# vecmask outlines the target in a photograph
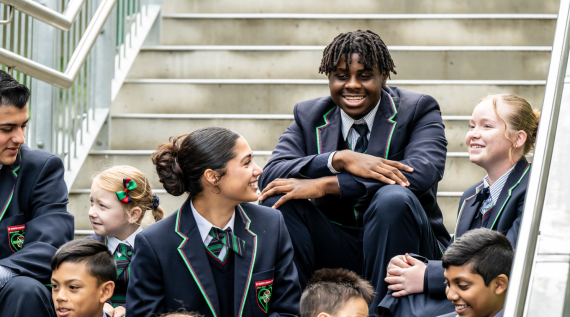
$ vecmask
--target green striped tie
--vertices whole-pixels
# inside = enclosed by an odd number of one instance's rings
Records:
[[[215,227],[212,227],[209,234],[212,236],[212,240],[207,247],[210,252],[219,257],[220,251],[224,245],[235,252],[235,253],[243,257],[243,253],[245,250],[245,241],[239,238],[232,233],[231,228],[227,228],[225,231]]]

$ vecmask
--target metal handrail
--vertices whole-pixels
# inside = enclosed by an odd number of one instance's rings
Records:
[[[73,84],[80,70],[112,10],[115,5],[117,0],[103,0],[94,14],[92,19],[71,58],[64,73],[45,66],[39,63],[21,56],[5,49],[0,48],[0,63],[18,71],[43,81],[65,89],[70,88]],[[11,5],[15,0],[1,0],[1,2]]]
[[[69,30],[80,12],[85,0],[71,0],[67,5],[66,9],[63,14],[48,8],[36,2],[29,0],[2,0],[1,2],[44,22],[65,31]]]
[[[532,170],[531,170],[523,216],[510,278],[504,317],[522,317],[525,309],[531,272],[536,251],[537,241],[549,174],[554,142],[563,90],[569,51],[570,11],[570,0],[561,0],[552,50],[551,59],[546,85],[541,117],[535,146]]]

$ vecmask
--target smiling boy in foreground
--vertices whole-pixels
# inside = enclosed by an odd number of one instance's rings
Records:
[[[445,269],[446,291],[447,298],[455,305],[456,311],[439,317],[453,317],[457,315],[463,317],[502,317],[512,263],[514,255],[514,251],[508,239],[500,233],[484,228],[470,231],[466,233],[448,248],[443,257],[442,264]]]

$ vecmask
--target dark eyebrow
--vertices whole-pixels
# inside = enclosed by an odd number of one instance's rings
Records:
[[[251,154],[246,154],[248,155],[244,156],[240,162],[241,162],[243,163],[246,159],[251,158],[254,156]]]
[[[347,68],[336,68],[332,70],[335,71],[342,71],[347,72],[350,70]]]
[[[17,124],[13,123],[3,123],[1,124],[0,125],[2,127],[14,127],[18,126]],[[29,121],[29,119],[25,121],[22,125],[24,125],[28,123]]]

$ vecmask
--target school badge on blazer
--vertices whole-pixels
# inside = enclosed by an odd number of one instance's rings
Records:
[[[257,302],[259,307],[261,308],[264,313],[268,313],[269,304],[272,292],[273,280],[274,279],[270,279],[270,280],[255,282]]]
[[[7,227],[9,243],[9,245],[11,249],[14,253],[22,249],[24,242],[25,229],[25,225],[17,225],[19,226],[15,226]]]

